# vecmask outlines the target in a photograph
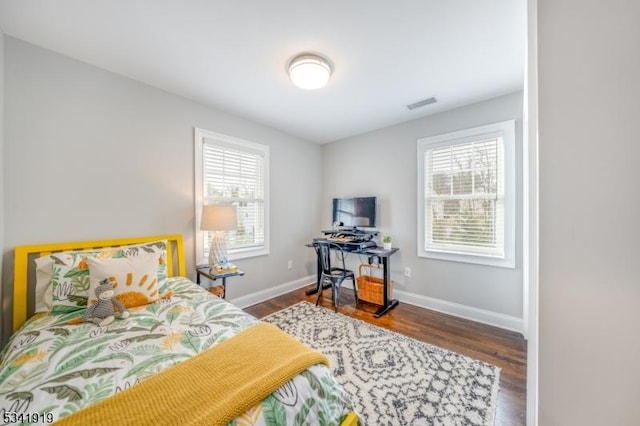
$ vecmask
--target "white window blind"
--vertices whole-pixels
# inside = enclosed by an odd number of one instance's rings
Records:
[[[205,191],[204,198],[206,204],[212,204],[223,203],[236,205],[238,213],[238,230],[227,232],[227,242],[229,250],[262,246],[264,241],[264,157],[259,153],[249,152],[222,146],[214,141],[205,140],[203,151],[203,162],[205,183],[204,187]],[[210,235],[206,235],[205,240],[210,242]],[[204,251],[208,253],[208,247]]]
[[[494,138],[478,142],[466,143],[425,150],[425,192],[426,242],[425,249],[493,255],[502,257],[504,253],[504,194],[499,164],[502,157],[502,138]]]
[[[217,204],[231,204],[237,206],[238,220],[238,229],[225,232],[230,259],[268,253],[268,147],[239,139],[196,128],[196,149],[199,150],[196,160],[196,168],[202,171],[196,178],[197,186],[196,214],[197,218],[202,205]],[[198,230],[197,255],[204,260],[208,255],[212,233]]]
[[[419,256],[514,267],[515,232],[514,227],[515,201],[515,189],[514,122],[510,121],[418,140],[419,198],[418,202]]]

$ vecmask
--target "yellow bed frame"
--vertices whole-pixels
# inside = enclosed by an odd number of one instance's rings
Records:
[[[55,252],[95,249],[145,243],[161,240],[167,240],[168,244],[167,251],[167,276],[184,276],[186,272],[183,241],[182,235],[174,234],[170,235],[151,236],[117,239],[86,241],[19,246],[15,248],[13,298],[13,329],[14,333],[26,321],[28,309],[28,289],[31,277],[35,276],[35,263],[29,261],[35,258],[48,255]]]
[[[35,276],[35,263],[29,261],[35,258],[48,255],[55,252],[95,249],[145,243],[161,240],[167,240],[168,244],[167,251],[167,276],[184,276],[186,272],[183,241],[182,235],[174,234],[170,235],[164,235],[117,239],[44,244],[21,246],[15,248],[14,270],[13,327],[14,332],[26,322],[28,309],[28,296],[29,278]],[[356,426],[360,423],[357,415],[352,411],[343,421],[341,426]]]

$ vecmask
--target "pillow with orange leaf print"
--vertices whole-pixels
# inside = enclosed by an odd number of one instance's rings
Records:
[[[114,297],[123,303],[126,308],[130,308],[145,305],[159,300],[158,266],[160,254],[155,253],[147,253],[136,256],[116,258],[87,258],[89,271],[90,285],[88,296],[88,306],[98,302],[94,291],[102,280],[109,279],[114,287]]]

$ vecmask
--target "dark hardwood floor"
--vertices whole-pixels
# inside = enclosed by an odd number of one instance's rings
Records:
[[[494,327],[402,303],[385,316],[377,319],[372,316],[378,307],[362,302],[356,309],[353,293],[350,289],[342,289],[339,312],[422,341],[493,364],[501,368],[500,387],[495,423],[496,426],[526,425],[526,342],[520,334]],[[303,300],[315,302],[315,296],[305,296],[306,287],[277,297],[245,309],[249,313],[260,318]],[[323,306],[332,308],[330,290],[326,289],[321,302]]]

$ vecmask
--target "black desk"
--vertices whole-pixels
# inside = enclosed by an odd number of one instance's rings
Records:
[[[385,314],[398,305],[400,301],[389,297],[389,285],[391,281],[389,261],[390,257],[400,249],[394,248],[385,251],[381,246],[362,249],[353,249],[346,244],[341,247],[345,252],[354,253],[368,256],[369,263],[373,263],[373,259],[376,258],[383,264],[383,279],[384,283],[383,296],[383,306],[373,315],[377,318]],[[316,288],[312,289],[306,291],[306,295],[316,294],[320,290],[320,281],[321,269],[320,260],[317,258],[317,277]],[[306,247],[312,247],[313,243],[308,243]],[[327,285],[323,289],[331,286]]]

